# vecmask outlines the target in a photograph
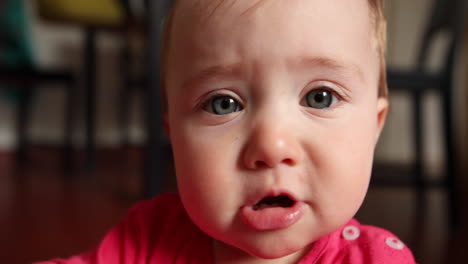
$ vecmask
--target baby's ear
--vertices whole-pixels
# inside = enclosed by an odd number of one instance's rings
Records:
[[[389,103],[388,99],[383,97],[379,97],[377,103],[377,129],[376,133],[375,142],[377,145],[377,142],[384,126],[387,114],[388,113]]]
[[[168,139],[170,140],[170,127],[168,118],[168,114],[166,113],[164,114],[163,115],[163,124],[165,133]]]

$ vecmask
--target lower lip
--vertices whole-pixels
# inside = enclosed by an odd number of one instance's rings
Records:
[[[301,218],[304,213],[303,203],[296,202],[294,206],[285,208],[279,207],[266,208],[259,210],[255,210],[250,206],[246,206],[242,208],[241,213],[242,218],[245,223],[252,228],[258,231],[278,230],[287,228],[291,226],[297,222]]]

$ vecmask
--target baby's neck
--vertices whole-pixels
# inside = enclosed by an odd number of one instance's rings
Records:
[[[213,246],[214,260],[215,264],[297,264],[300,260],[310,249],[309,247],[300,251],[294,253],[290,255],[276,259],[265,259],[253,256],[237,248],[231,246],[219,241],[213,240]]]

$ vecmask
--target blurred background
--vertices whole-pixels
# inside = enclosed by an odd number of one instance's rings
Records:
[[[132,204],[162,191],[176,190],[171,163],[170,147],[160,127],[157,66],[160,23],[168,4],[161,1],[118,0],[1,0],[0,5],[0,258],[3,263],[25,263],[57,257],[64,257],[91,249],[113,225],[121,219]],[[388,22],[388,74],[391,97],[391,106],[386,126],[376,152],[376,161],[369,193],[357,217],[361,222],[387,228],[399,236],[412,248],[419,263],[435,264],[448,263],[465,263],[468,256],[468,223],[466,203],[468,196],[468,108],[468,34],[466,0],[389,0],[385,2]]]

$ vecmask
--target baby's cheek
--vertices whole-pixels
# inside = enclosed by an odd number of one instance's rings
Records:
[[[331,158],[327,160],[330,173],[330,183],[335,187],[332,187],[337,194],[336,201],[340,201],[348,208],[356,209],[362,202],[367,190],[371,172],[373,157],[373,137],[370,131],[371,127],[367,123],[359,124],[355,124],[350,123],[349,127],[342,130],[344,133],[336,137],[335,151],[330,154]]]
[[[218,215],[222,212],[221,208],[216,208],[228,202],[229,195],[232,194],[236,185],[230,183],[231,176],[233,170],[232,165],[227,164],[228,157],[228,153],[220,153],[220,150],[212,149],[209,143],[203,144],[198,144],[197,141],[186,141],[185,144],[178,145],[179,149],[174,151],[176,159],[176,172],[180,191],[183,198],[189,204],[194,204],[190,207],[210,214],[214,211],[218,210]],[[226,190],[229,186],[230,190]]]

